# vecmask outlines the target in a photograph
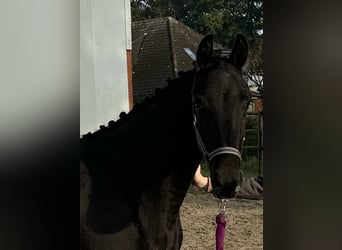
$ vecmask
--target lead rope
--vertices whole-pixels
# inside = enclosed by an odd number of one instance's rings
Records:
[[[221,202],[222,209],[216,217],[216,225],[217,223],[216,232],[216,250],[224,250],[224,237],[226,222],[225,217],[225,213],[227,201],[227,199],[222,199]]]

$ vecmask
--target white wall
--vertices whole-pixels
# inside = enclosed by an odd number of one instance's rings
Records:
[[[99,125],[103,124],[107,125],[108,121],[118,119],[118,115],[122,111],[128,112],[129,108],[127,66],[126,49],[131,49],[131,33],[130,0],[81,0],[80,13],[80,109],[80,134],[84,134],[98,129]]]

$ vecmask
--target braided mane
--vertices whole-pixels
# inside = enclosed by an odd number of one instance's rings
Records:
[[[119,115],[119,119],[115,121],[114,120],[110,120],[107,125],[99,125],[100,129],[92,133],[90,132],[82,136],[81,140],[85,140],[88,139],[93,138],[99,135],[104,135],[106,132],[113,131],[123,125],[132,120],[136,115],[145,111],[151,105],[158,106],[161,100],[176,88],[180,84],[184,84],[184,80],[185,80],[187,76],[194,73],[195,69],[193,69],[185,72],[183,71],[178,71],[178,77],[173,79],[169,78],[165,80],[169,83],[165,87],[161,88],[155,88],[153,96],[147,96],[139,103],[137,103],[133,106],[132,110],[127,113],[123,111]]]

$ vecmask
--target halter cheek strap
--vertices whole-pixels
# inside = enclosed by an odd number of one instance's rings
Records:
[[[196,115],[194,113],[193,118],[193,125],[196,137],[197,143],[203,155],[208,161],[209,162],[216,156],[222,154],[231,154],[237,156],[242,162],[242,159],[241,154],[239,150],[233,147],[229,147],[227,146],[218,148],[209,153],[206,149],[202,140],[200,134],[196,125],[197,121]]]

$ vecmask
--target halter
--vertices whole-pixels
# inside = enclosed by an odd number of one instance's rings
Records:
[[[233,147],[228,147],[228,146],[216,148],[216,149],[209,153],[206,149],[202,140],[200,134],[196,125],[197,123],[197,119],[195,114],[193,114],[193,125],[197,141],[197,143],[202,153],[202,154],[207,160],[209,162],[216,156],[222,154],[231,154],[237,156],[242,162],[242,159],[241,154],[239,150]]]

